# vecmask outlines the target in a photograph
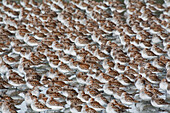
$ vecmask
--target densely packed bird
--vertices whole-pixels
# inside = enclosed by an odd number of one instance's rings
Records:
[[[0,0],[0,111],[3,113],[32,112],[52,112],[93,113],[117,113],[130,112],[134,113],[141,112],[170,112],[170,22],[170,0],[164,0],[164,4],[160,4],[153,0],[124,0],[124,3],[117,0],[105,0],[102,2],[98,2],[91,0],[71,0],[67,1],[61,0],[43,0],[42,3],[31,0],[20,0],[20,2],[16,2],[8,0]]]

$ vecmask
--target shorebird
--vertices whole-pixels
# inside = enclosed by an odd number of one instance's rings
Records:
[[[50,108],[54,110],[59,110],[64,108],[65,104],[65,102],[60,102],[56,100],[52,97],[48,97],[48,98],[45,105]]]
[[[108,98],[105,98],[102,94],[98,94],[95,98],[95,100],[101,104],[103,106],[105,106],[110,102],[106,99]]]
[[[93,98],[89,99],[89,102],[87,104],[88,106],[96,110],[97,111],[101,111],[105,109],[105,107],[104,107],[98,102],[93,99],[95,98]]]
[[[153,52],[146,48],[144,49],[143,49],[141,53],[143,58],[151,59],[156,58],[157,58],[157,55],[153,53]]]
[[[123,85],[128,86],[134,82],[130,81],[131,80],[122,74],[118,75],[120,76],[114,77]]]
[[[4,62],[10,65],[14,65],[18,63],[18,60],[15,58],[11,57],[7,55],[4,55],[3,60]]]
[[[33,97],[33,100],[31,104],[31,108],[35,111],[39,112],[46,111],[49,109],[46,105],[43,104],[38,101],[37,97]]]
[[[160,80],[156,74],[148,71],[146,74],[146,77],[145,78],[150,82],[153,84],[159,84]]]
[[[169,103],[165,102],[165,100],[161,98],[160,99],[157,95],[153,95],[152,98],[151,102],[152,106],[159,108],[166,108],[167,109],[169,107]]]
[[[146,89],[145,87],[141,89],[139,93],[140,98],[145,101],[150,101],[153,95],[153,93],[147,90]]]
[[[81,84],[86,84],[86,82],[87,78],[89,77],[81,72],[79,72],[76,76],[77,82],[79,82]]]
[[[134,100],[129,94],[128,96],[126,92],[124,92],[123,94],[122,92],[121,98],[122,99],[120,99],[123,104],[131,105],[138,102],[139,101]]]
[[[165,91],[166,89],[167,91],[168,83],[167,79],[162,79],[159,85],[159,88]]]
[[[84,91],[80,91],[77,96],[82,102],[88,102],[91,97],[89,97],[91,96],[87,94],[86,95]]]
[[[119,113],[121,110],[117,107],[111,102],[107,105],[106,110],[106,112],[109,113]]]
[[[151,51],[155,54],[160,56],[161,55],[166,54],[166,52],[164,51],[159,47],[154,44],[151,48]]]
[[[94,109],[92,108],[87,105],[83,105],[82,109],[81,110],[82,113],[91,113],[89,112],[95,113],[99,113]]]
[[[147,86],[146,84],[146,89],[154,94],[156,94],[161,97],[162,95],[163,97],[163,93],[158,89],[160,88],[155,87],[150,84],[148,84]]]
[[[161,61],[159,59],[155,58],[152,63],[152,66],[153,64],[156,68],[160,69],[164,69],[165,68],[165,64]]]
[[[140,90],[145,87],[146,83],[146,79],[140,75],[138,75],[137,79],[135,81],[135,85],[138,90]]]

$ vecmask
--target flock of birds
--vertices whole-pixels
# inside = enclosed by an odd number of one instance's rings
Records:
[[[169,99],[170,91],[170,11],[170,0],[164,0],[164,4],[158,4],[153,0],[124,0],[123,3],[118,0],[106,0],[102,2],[97,2],[90,0],[72,0],[68,2],[61,0],[43,0],[42,4],[31,0],[22,0],[18,3],[7,0],[0,0],[0,91],[0,109],[2,113],[14,113],[18,112],[22,113],[31,110],[38,112],[56,112],[89,113],[96,113],[101,112],[105,113],[142,112],[146,109],[150,112],[170,112],[170,107]]]

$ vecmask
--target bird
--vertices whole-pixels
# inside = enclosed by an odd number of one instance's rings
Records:
[[[65,107],[65,103],[64,102],[60,102],[56,100],[52,97],[48,97],[48,99],[46,101],[45,105],[50,108],[54,110],[59,110],[64,108]]]
[[[121,98],[122,99],[120,99],[123,104],[131,105],[138,102],[139,101],[134,100],[129,94],[128,96],[126,92],[124,92],[123,94],[122,92]]]
[[[47,111],[49,108],[45,105],[39,102],[37,98],[35,97],[34,96],[32,103],[31,102],[31,107],[33,110],[38,112]]]
[[[158,97],[157,95],[153,95],[151,101],[152,106],[153,106],[157,108],[167,108],[169,106],[169,102],[168,104],[164,99]]]
[[[153,93],[147,90],[146,89],[145,87],[141,89],[139,93],[140,98],[145,101],[150,101],[153,95]]]
[[[105,109],[106,108],[102,106],[99,102],[95,101],[95,99],[94,98],[90,98],[88,103],[87,104],[88,106],[96,110],[96,111],[100,111]]]

